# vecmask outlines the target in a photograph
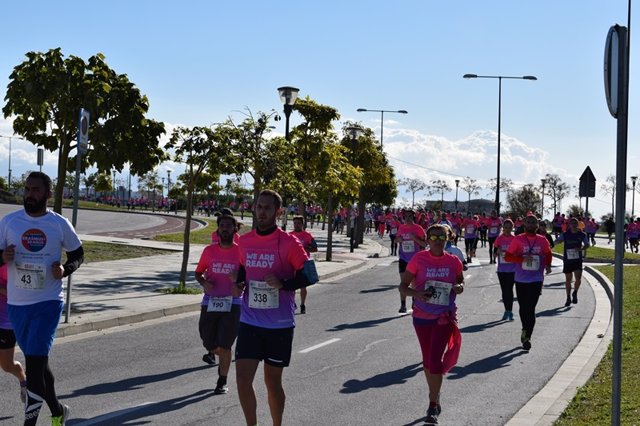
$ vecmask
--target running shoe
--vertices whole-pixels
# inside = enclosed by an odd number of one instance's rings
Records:
[[[302,314],[306,314],[306,306],[303,304],[301,304],[300,307],[300,313]]]
[[[227,385],[225,384],[218,384],[214,390],[214,395],[216,395],[227,394],[229,390]]]
[[[571,298],[569,297],[567,297],[566,301],[564,306],[567,307],[569,307],[571,304]]]
[[[572,302],[573,304],[577,304],[578,303],[577,292],[578,291],[574,291],[572,294]]]
[[[67,422],[70,412],[70,407],[64,404],[61,404],[63,412],[64,413],[60,416],[52,416],[51,419],[51,425],[54,426],[62,426],[66,425],[66,420]]]
[[[526,331],[527,330],[522,330],[521,340],[522,346],[524,350],[528,351],[532,348],[531,347],[530,337]]]
[[[438,417],[441,412],[441,408],[440,405],[430,405],[426,413],[425,424],[426,425],[438,425]]]
[[[215,355],[208,352],[209,353],[204,354],[202,358],[203,362],[204,362],[210,365],[215,365],[216,363]]]
[[[398,312],[401,313],[406,313],[406,311],[407,313],[406,304],[402,303],[400,308]]]
[[[514,316],[512,311],[507,311],[508,313],[508,319],[509,321],[513,321],[514,320]]]
[[[20,384],[20,398],[22,403],[26,403],[27,397],[27,382],[25,381],[21,381]]]
[[[504,321],[508,320],[509,316],[509,311],[505,311],[502,318],[502,321]]]

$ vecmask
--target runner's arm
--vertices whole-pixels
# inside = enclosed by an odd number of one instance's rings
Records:
[[[66,253],[67,259],[63,266],[64,272],[62,277],[67,277],[77,270],[84,261],[84,251],[82,245],[77,249]]]

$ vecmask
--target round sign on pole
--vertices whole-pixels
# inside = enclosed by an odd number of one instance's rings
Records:
[[[619,29],[622,28],[618,25],[614,25],[610,29],[608,33],[605,45],[604,64],[604,82],[607,105],[611,115],[616,119],[618,112],[618,91],[619,59],[619,48],[620,38]]]
[[[89,120],[90,116],[89,112],[83,108],[80,109],[78,128],[77,140],[79,152],[84,154],[87,150],[88,140]]]

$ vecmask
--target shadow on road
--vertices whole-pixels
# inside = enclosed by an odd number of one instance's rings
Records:
[[[385,286],[380,286],[375,288],[362,290],[358,293],[364,294],[371,293],[376,293],[383,292],[391,290],[397,290],[399,286],[395,285],[383,285]]]
[[[536,313],[536,317],[554,317],[560,315],[565,312],[570,311],[571,307],[565,307],[564,305],[564,301],[562,301],[563,305],[560,307],[550,309]]]
[[[448,378],[452,380],[460,379],[472,374],[484,374],[508,366],[512,360],[527,353],[519,347],[514,348],[483,359],[478,360],[465,366],[457,366],[452,369]]]
[[[340,331],[350,329],[360,329],[373,327],[396,319],[404,317],[402,315],[398,315],[396,316],[390,317],[364,321],[348,324],[341,324],[337,325],[332,328],[326,331]]]
[[[477,324],[468,326],[460,329],[460,333],[475,333],[483,331],[497,326],[508,322],[509,321],[497,320],[493,321],[483,324]]]
[[[387,372],[379,374],[367,379],[363,380],[352,379],[345,382],[340,392],[346,394],[359,392],[374,388],[383,388],[394,385],[406,383],[408,379],[423,371],[422,364],[421,362],[416,364],[410,365],[397,370]]]
[[[110,413],[89,419],[75,419],[67,421],[67,424],[81,426],[85,424],[96,425],[103,424],[107,425],[120,424],[135,425],[150,424],[151,420],[144,420],[145,417],[166,413],[183,409],[185,407],[190,405],[199,403],[213,396],[213,389],[209,390],[202,390],[189,395],[152,403],[130,409],[121,410],[118,412]]]
[[[61,398],[68,398],[85,395],[99,395],[119,392],[123,392],[141,388],[146,384],[159,382],[175,378],[184,375],[210,368],[209,366],[201,366],[173,371],[152,375],[131,377],[126,379],[110,383],[102,383],[75,390],[70,394],[58,396]]]

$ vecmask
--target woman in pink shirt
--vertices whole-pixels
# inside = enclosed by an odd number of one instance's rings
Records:
[[[409,296],[414,298],[413,322],[420,345],[423,359],[423,366],[429,391],[429,403],[426,419],[427,424],[437,424],[437,418],[441,411],[440,394],[444,375],[456,364],[459,353],[461,341],[460,332],[457,325],[457,315],[456,296],[464,291],[463,264],[457,257],[444,251],[444,247],[448,239],[448,232],[444,225],[431,225],[427,231],[427,242],[430,249],[416,253],[409,262],[399,285],[399,291],[405,297]]]

